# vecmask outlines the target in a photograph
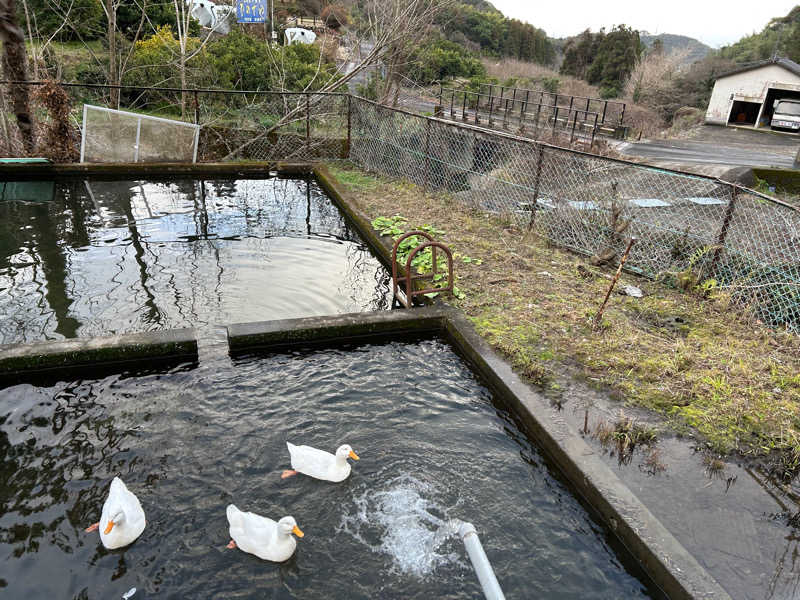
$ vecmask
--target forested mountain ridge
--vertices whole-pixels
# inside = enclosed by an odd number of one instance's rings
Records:
[[[644,32],[640,32],[640,39],[646,48],[652,48],[656,40],[660,40],[664,52],[669,53],[675,51],[687,51],[688,53],[684,61],[687,64],[691,64],[706,57],[712,50],[712,48],[698,40],[687,36],[674,34],[665,33],[654,35]]]

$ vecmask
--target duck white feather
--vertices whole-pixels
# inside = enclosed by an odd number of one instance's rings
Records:
[[[347,458],[359,459],[350,446],[345,444],[339,447],[334,454],[308,446],[295,446],[287,441],[287,446],[290,456],[292,469],[296,471],[317,479],[334,482],[341,482],[349,476],[351,471],[351,465],[347,462]]]
[[[271,519],[249,512],[244,512],[238,509],[234,504],[227,506],[227,516],[229,524],[229,533],[237,548],[265,560],[276,562],[283,562],[292,556],[296,548],[296,541],[292,534],[303,537],[303,533],[299,528],[295,520],[290,516],[284,517],[277,522]]]
[[[145,514],[136,495],[130,491],[118,476],[114,478],[110,484],[109,493],[103,505],[99,526],[101,542],[108,549],[114,549],[126,546],[135,541],[142,533],[146,525]]]

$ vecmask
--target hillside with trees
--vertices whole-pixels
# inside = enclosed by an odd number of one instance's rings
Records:
[[[564,47],[564,58],[560,69],[561,73],[583,79],[594,85],[599,85],[602,98],[612,98],[618,96],[643,51],[643,46],[639,37],[639,32],[620,24],[607,33],[602,29],[596,33],[586,30],[579,36],[568,41]]]
[[[589,30],[566,40],[552,40],[537,26],[506,17],[487,0],[419,0],[420,6],[436,6],[427,20],[403,39],[387,40],[381,70],[359,92],[378,100],[396,102],[403,87],[420,88],[445,79],[474,90],[484,83],[544,89],[554,92],[622,99],[640,107],[629,113],[637,127],[655,129],[669,125],[683,107],[705,108],[716,76],[738,64],[766,58],[777,53],[800,61],[800,6],[772,21],[762,30],[716,52],[691,37],[670,34],[650,35],[623,24],[594,32]],[[31,76],[89,83],[106,83],[142,86],[209,87],[244,89],[318,90],[336,85],[342,52],[348,53],[347,47],[375,35],[373,18],[389,6],[379,0],[280,0],[276,1],[276,27],[279,31],[289,16],[325,16],[335,33],[321,35],[315,45],[302,47],[269,46],[264,25],[234,25],[229,35],[208,35],[189,14],[187,3],[131,0],[23,0],[18,3],[18,19],[27,39]]]
[[[696,39],[687,36],[663,33],[665,34],[652,35],[645,32],[640,32],[640,40],[646,49],[658,47],[668,54],[678,51],[685,54],[684,63],[688,65],[705,58],[708,54],[712,52],[712,48]]]
[[[800,6],[795,6],[786,16],[772,19],[760,32],[744,37],[734,44],[721,48],[719,52],[720,56],[738,63],[752,62],[767,59],[775,55],[787,57],[800,63]]]

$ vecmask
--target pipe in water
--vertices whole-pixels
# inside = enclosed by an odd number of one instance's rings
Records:
[[[459,536],[463,541],[468,554],[487,600],[506,600],[495,575],[487,556],[484,551],[481,543],[474,526],[470,523],[465,522],[460,524],[458,531]]]

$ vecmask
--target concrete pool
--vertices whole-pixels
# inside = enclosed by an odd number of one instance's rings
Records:
[[[174,328],[211,326],[226,322],[334,314],[387,308],[390,304],[389,275],[313,179],[273,177],[258,179],[235,178],[103,181],[64,178],[49,187],[29,184],[11,200],[0,203],[0,344]]]
[[[14,385],[0,392],[0,448],[8,476],[3,501],[0,578],[13,598],[110,598],[136,586],[139,597],[254,598],[478,598],[482,594],[459,541],[447,535],[446,522],[455,518],[475,523],[507,598],[642,598],[662,596],[644,581],[636,564],[578,501],[523,432],[513,415],[504,409],[446,342],[433,338],[217,357],[167,370]],[[306,533],[293,558],[278,566],[224,547],[228,540],[225,506],[229,503],[276,518],[291,513]],[[141,538],[126,550],[108,552],[83,528],[96,519],[111,477],[118,474],[139,495],[149,522]],[[286,440],[332,448],[346,441],[362,456],[346,483],[335,485],[300,477],[282,481],[279,474],[288,464]]]

